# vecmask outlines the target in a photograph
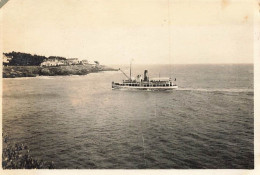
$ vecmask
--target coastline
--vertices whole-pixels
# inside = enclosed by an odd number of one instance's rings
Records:
[[[87,65],[70,65],[68,66],[54,66],[50,67],[32,66],[4,66],[3,69],[3,78],[13,78],[28,77],[47,76],[60,76],[79,75],[86,75],[90,73],[94,73],[104,71],[116,71],[119,69],[116,69],[102,65],[99,65],[94,67]]]

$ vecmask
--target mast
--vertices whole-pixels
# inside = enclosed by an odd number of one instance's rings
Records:
[[[131,77],[132,79],[132,71],[131,73],[132,69],[132,63],[133,59],[131,59],[130,64],[130,81],[132,81]]]
[[[132,60],[130,62],[130,82],[131,80],[131,72]]]

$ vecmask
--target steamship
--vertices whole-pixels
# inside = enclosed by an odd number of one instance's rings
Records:
[[[112,89],[128,89],[147,90],[170,90],[177,89],[178,87],[176,83],[176,79],[175,77],[174,81],[170,78],[161,78],[159,75],[159,78],[149,78],[148,76],[148,72],[146,69],[144,72],[144,77],[143,79],[141,75],[137,75],[137,77],[136,78],[132,78],[131,75],[131,68],[132,62],[130,62],[130,77],[129,77],[120,69],[119,69],[127,78],[125,81],[124,79],[122,83],[118,83],[112,82]],[[169,20],[168,24],[169,32],[169,53],[171,52],[170,48],[171,42],[170,37],[171,39],[170,20],[170,10],[168,7],[168,16]],[[169,54],[169,59],[171,59],[171,54]]]
[[[178,87],[176,84],[176,77],[173,82],[172,79],[167,77],[151,78],[148,77],[148,72],[146,69],[144,72],[144,78],[142,78],[142,75],[137,75],[137,77],[136,78],[132,78],[131,75],[131,65],[130,68],[130,77],[129,77],[120,69],[119,69],[127,78],[125,81],[124,79],[122,83],[118,83],[112,82],[112,89],[126,89],[147,90],[149,91],[150,90],[160,91],[177,89]]]

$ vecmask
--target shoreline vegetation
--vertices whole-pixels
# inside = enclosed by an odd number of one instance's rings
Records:
[[[46,76],[59,76],[78,75],[88,75],[86,74],[104,71],[116,71],[119,69],[115,69],[108,67],[100,65],[97,67],[91,67],[84,65],[70,65],[68,66],[46,67],[34,66],[13,66],[3,67],[3,78],[10,78],[27,77]]]
[[[3,53],[3,78],[31,77],[42,76],[56,76],[79,75],[86,75],[90,73],[98,72],[103,71],[117,71],[118,69],[111,68],[107,66],[99,64],[99,62],[97,61],[80,60],[77,58],[67,58],[56,56],[44,57],[46,56],[33,55],[25,53],[15,52],[11,52],[9,53]]]
[[[3,141],[2,147],[3,145],[2,152],[2,168],[5,169],[53,169],[56,167],[55,166],[54,162],[48,162],[41,160],[36,159],[31,156],[30,154],[30,150],[28,146],[21,143],[18,143],[12,144],[8,135],[2,135]]]

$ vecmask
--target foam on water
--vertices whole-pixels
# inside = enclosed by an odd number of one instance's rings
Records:
[[[198,89],[192,88],[184,88],[180,87],[177,89],[175,90],[182,91],[193,91],[208,92],[229,92],[233,93],[248,92],[254,92],[254,90],[252,89],[210,89],[196,88]]]

